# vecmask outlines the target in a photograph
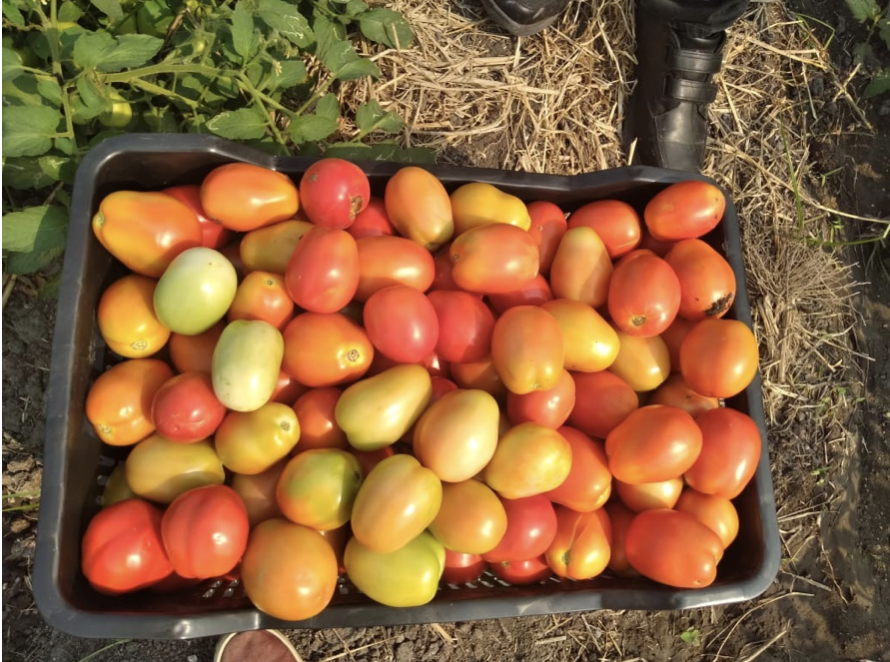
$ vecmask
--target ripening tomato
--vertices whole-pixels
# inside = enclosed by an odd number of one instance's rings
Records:
[[[555,298],[564,298],[581,301],[596,309],[606,303],[613,269],[613,265],[603,241],[594,230],[584,225],[567,230],[561,239],[551,266],[550,282]]]
[[[539,390],[551,390],[559,381],[563,372],[565,351],[562,330],[553,315],[538,306],[519,306],[506,311],[495,323],[492,339],[492,359],[496,370],[509,391],[520,395]]]
[[[463,553],[482,554],[489,552],[499,544],[506,531],[507,525],[507,516],[501,501],[491,489],[479,481],[469,479],[464,481],[443,484],[442,504],[436,517],[429,527],[430,532],[448,549]]]
[[[143,358],[154,354],[165,345],[170,336],[170,332],[158,319],[154,310],[153,297],[156,284],[155,280],[135,274],[129,274],[112,283],[102,295],[98,307],[97,314],[99,329],[103,339],[112,351],[126,358]]]
[[[299,397],[293,405],[301,430],[298,452],[320,448],[338,448],[346,451],[350,448],[345,434],[336,422],[335,408],[343,391],[335,387],[311,389]]]
[[[404,285],[394,285],[374,293],[366,302],[363,313],[365,329],[375,349],[393,360],[403,363],[413,363],[421,361],[435,349],[439,336],[439,327],[436,311],[429,299],[420,291]]]
[[[495,321],[494,313],[479,298],[466,292],[441,290],[430,292],[428,298],[435,311],[440,331],[435,351],[445,361],[458,363],[480,361],[491,353],[491,342]]]
[[[556,430],[565,423],[574,407],[576,401],[574,381],[569,373],[563,369],[560,379],[552,389],[541,391],[534,391],[520,396],[509,391],[507,395],[507,412],[510,422],[514,425],[526,422],[533,422]]]
[[[302,395],[310,389],[299,383],[292,377],[282,370],[279,370],[278,380],[269,401],[291,405]]]
[[[757,425],[750,416],[729,408],[718,408],[704,412],[697,417],[696,422],[702,433],[702,449],[695,463],[684,475],[688,484],[697,491],[730,499],[737,497],[755,474],[762,450],[761,434]]]
[[[481,555],[460,553],[445,548],[445,561],[442,581],[451,585],[461,585],[475,582],[481,577],[488,565]]]
[[[493,573],[500,579],[514,585],[527,585],[541,582],[551,577],[553,573],[544,556],[540,555],[536,558],[506,562],[491,563],[490,566]]]
[[[283,516],[277,502],[276,495],[277,483],[286,464],[286,460],[281,460],[265,471],[254,475],[235,474],[232,478],[231,487],[241,498],[245,505],[247,512],[251,530],[258,524],[269,519]]]
[[[686,336],[696,323],[682,318],[679,315],[670,326],[666,330],[662,332],[661,337],[668,349],[669,359],[672,373],[680,373],[680,348]]]
[[[323,387],[346,383],[359,378],[367,372],[374,358],[374,349],[364,330],[341,313],[323,314],[305,312],[297,315],[283,331],[284,347],[283,369],[298,381],[309,387]]]
[[[609,433],[633,411],[639,407],[639,397],[633,388],[621,378],[610,372],[572,373],[576,391],[576,404],[568,419],[569,425],[594,438],[605,439]]]
[[[215,434],[215,447],[218,455],[224,466],[234,473],[251,475],[263,472],[290,453],[300,439],[300,424],[294,411],[290,406],[280,403],[269,402],[255,410],[246,412],[236,411],[229,412]]]
[[[117,595],[146,588],[168,576],[173,570],[164,547],[161,535],[162,510],[140,499],[129,499],[104,508],[92,518],[82,539],[81,552],[81,569],[93,588],[104,594]]]
[[[172,370],[162,361],[155,359],[130,359],[114,366],[99,376],[89,389],[86,400],[86,415],[101,440],[112,446],[126,446],[134,444],[145,438],[156,429],[151,416],[152,402],[157,392],[173,375]]]
[[[668,480],[649,483],[644,483],[633,485],[615,480],[615,490],[623,504],[632,511],[636,513],[661,508],[673,508],[679,498],[684,486],[682,478],[673,478]]]
[[[237,232],[246,232],[292,218],[299,208],[299,199],[297,189],[293,182],[282,173],[248,163],[230,163],[216,168],[207,175],[200,186],[201,203],[206,214],[228,228]]]
[[[538,275],[539,257],[537,244],[528,232],[512,225],[492,224],[472,229],[459,236],[452,242],[449,252],[453,265],[452,277],[456,285],[466,291],[484,294],[503,294],[512,292]]]
[[[694,419],[686,412],[678,408],[661,405],[648,405],[630,413],[625,420],[610,432],[606,440],[606,452],[609,458],[609,468],[615,478],[620,481],[632,484],[659,482],[679,477],[694,464],[702,448],[702,434]]]
[[[646,511],[637,515],[626,530],[625,549],[630,565],[642,575],[660,583],[679,588],[699,588],[710,585],[716,577],[717,565],[723,554],[723,547],[718,535],[688,513],[665,509]]]
[[[565,348],[565,368],[572,371],[587,372],[598,372],[609,368],[618,356],[619,348],[619,338],[615,331],[598,312],[585,303],[568,299],[559,299],[543,304],[542,308],[551,314],[556,320],[562,332]]]
[[[251,231],[245,234],[240,243],[239,254],[245,271],[264,271],[284,276],[291,257],[299,242],[314,226],[306,220],[291,219]]]
[[[487,298],[496,312],[500,315],[511,308],[523,305],[539,306],[553,300],[553,295],[549,284],[544,276],[540,273],[531,280],[523,284],[517,289],[510,292],[499,294],[489,294]]]
[[[610,317],[619,330],[633,336],[650,337],[658,335],[668,328],[677,316],[681,300],[680,283],[674,271],[666,261],[654,255],[636,255],[631,259],[627,259],[616,266],[610,282],[608,293],[608,309]]]
[[[608,501],[612,490],[612,476],[608,466],[608,461],[602,441],[592,439],[578,430],[570,427],[562,426],[558,431],[570,444],[572,455],[572,462],[570,471],[566,479],[557,487],[549,491],[546,495],[555,503],[560,504],[578,512],[589,512],[599,509]]]
[[[518,499],[501,499],[507,518],[507,529],[497,546],[488,553],[483,554],[483,558],[491,564],[516,561],[543,555],[552,542],[557,532],[557,519],[553,504],[544,494]]]
[[[687,319],[696,321],[710,317],[721,317],[728,312],[734,300],[736,291],[736,279],[732,268],[725,258],[705,242],[697,239],[682,240],[674,245],[664,258],[676,274],[680,285],[680,297],[679,315]]]
[[[660,241],[675,241],[701,237],[718,225],[722,218],[725,210],[726,200],[721,190],[713,184],[698,180],[688,180],[675,183],[662,190],[651,199],[644,209],[644,217],[647,228],[654,238]]]
[[[357,240],[365,237],[384,236],[390,236],[395,234],[395,229],[389,219],[387,214],[384,200],[372,195],[366,208],[357,214],[353,222],[346,230]]]
[[[276,618],[293,621],[311,618],[321,612],[329,603],[335,593],[338,576],[338,563],[331,545],[316,531],[281,518],[274,518],[261,523],[251,532],[242,564],[242,578],[245,592],[253,604],[260,610]]]
[[[569,474],[572,461],[571,445],[559,432],[534,423],[523,423],[510,429],[499,441],[494,455],[484,471],[483,476],[486,483],[505,498],[514,499],[545,493],[561,485]]]
[[[428,171],[412,165],[400,169],[387,181],[384,199],[388,218],[399,234],[419,244],[432,252],[451,240],[454,233],[454,224],[450,198],[442,183]]]
[[[620,377],[637,392],[644,392],[651,391],[659,387],[668,377],[670,373],[669,355],[666,345],[660,336],[644,337],[630,335],[618,330],[619,346],[618,356],[610,366],[609,371]]]
[[[529,213],[524,202],[515,196],[506,193],[488,183],[474,182],[459,186],[450,196],[455,232],[455,237],[475,227],[498,223],[513,225],[527,231],[531,223]]]
[[[356,165],[340,158],[322,158],[309,166],[301,178],[299,186],[299,196],[303,211],[315,226],[336,230],[346,229],[352,224],[356,216],[366,208],[370,199],[370,185],[367,175]]]
[[[227,574],[241,559],[247,546],[249,523],[246,507],[238,494],[230,487],[223,485],[210,485],[191,490],[181,495],[170,504],[163,517],[161,528],[164,545],[175,572],[185,578],[209,578]]]
[[[557,506],[556,510],[558,526],[556,536],[545,554],[548,564],[556,575],[577,580],[590,579],[599,575],[605,570],[610,560],[612,532],[611,523],[605,510],[601,508],[590,512],[580,513],[563,506]]]
[[[560,241],[567,229],[567,224],[564,212],[556,205],[550,202],[542,201],[536,201],[527,205],[528,212],[531,220],[531,224],[528,230],[529,234],[535,239],[539,249],[540,272],[548,275]]]
[[[359,281],[355,299],[363,302],[376,292],[392,285],[403,285],[411,287],[421,292],[428,290],[432,284],[435,273],[435,266],[431,254],[421,246],[407,239],[393,236],[375,236],[362,238],[356,241],[359,261]]]
[[[335,313],[348,304],[355,294],[359,283],[359,260],[356,242],[346,231],[315,227],[301,239],[293,253],[286,269],[285,280],[288,293],[296,304],[308,311],[318,313]]]
[[[615,260],[635,249],[641,241],[641,225],[639,216],[632,206],[619,200],[601,200],[585,204],[570,214],[568,221],[568,228],[587,226],[594,230],[603,242],[611,259]]]
[[[158,433],[170,440],[182,443],[193,443],[213,435],[226,415],[226,408],[216,397],[209,373],[198,373],[192,372],[174,376],[163,384],[154,395],[151,411],[151,416]]]
[[[283,514],[291,521],[322,531],[337,529],[349,521],[355,499],[363,479],[362,469],[357,458],[351,453],[338,449],[313,449],[299,454],[290,460],[281,475],[276,490],[276,500]]]
[[[159,278],[176,256],[188,249],[202,246],[202,231],[197,217],[189,207],[167,194],[155,192],[116,191],[104,197],[92,222],[93,231],[103,247],[132,271],[153,278]]]
[[[241,320],[262,320],[277,328],[281,331],[294,316],[294,304],[287,291],[283,276],[263,271],[254,271],[247,274],[239,286],[228,312],[227,316],[230,321]]]
[[[682,342],[680,354],[680,369],[685,381],[696,392],[707,397],[730,398],[743,391],[752,381],[757,373],[759,354],[757,342],[750,328],[741,321],[713,318],[699,321]]]
[[[192,336],[174,333],[170,335],[169,348],[171,360],[177,371],[181,373],[190,372],[201,372],[210,373],[212,368],[212,361],[213,353],[226,324],[222,321],[200,334]]]
[[[491,355],[479,361],[464,363],[454,363],[450,365],[453,380],[461,389],[480,389],[499,399],[507,395],[507,389],[500,377],[495,369]]]
[[[484,469],[494,454],[498,441],[498,429],[500,413],[497,401],[489,394],[480,390],[456,390],[442,396],[440,400],[428,407],[419,418],[413,432],[413,453],[423,465],[435,472],[441,480],[454,483],[470,479]],[[473,551],[460,549],[442,539],[443,544],[459,551]]]
[[[649,400],[649,404],[657,404],[668,405],[680,408],[686,411],[694,418],[705,411],[719,407],[719,399],[699,395],[690,389],[680,374],[673,374],[654,392]]]
[[[394,552],[422,533],[434,521],[442,502],[442,484],[434,472],[421,466],[416,459],[408,455],[400,454],[382,460],[367,476],[359,489],[352,511],[351,522],[354,535],[361,544],[374,552],[383,553]]]
[[[170,503],[181,494],[197,487],[221,484],[225,481],[225,470],[212,444],[206,440],[188,444],[175,443],[155,433],[135,446],[126,460],[126,479],[133,492],[141,497],[160,503]]]
[[[604,508],[610,520],[612,528],[612,540],[610,556],[608,567],[619,576],[624,577],[640,576],[628,562],[625,546],[626,532],[636,515],[619,501],[611,501]]]
[[[175,198],[190,208],[194,213],[199,221],[202,234],[202,246],[209,248],[218,249],[228,243],[232,237],[232,232],[216,221],[208,217],[201,206],[200,195],[200,185],[182,185],[167,188],[162,191]]]
[[[712,530],[719,536],[725,550],[737,537],[739,529],[739,520],[736,508],[729,499],[712,495],[703,494],[688,487],[680,496],[675,507],[676,511],[685,512],[693,516]]]

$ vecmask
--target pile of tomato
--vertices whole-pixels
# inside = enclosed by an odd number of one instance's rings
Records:
[[[388,180],[383,199],[372,197],[366,174],[347,160],[323,159],[310,166],[297,184],[281,173],[246,164],[222,165],[197,184],[152,192],[118,191],[105,196],[91,225],[101,244],[131,271],[106,287],[98,307],[98,326],[106,345],[123,359],[98,377],[87,394],[86,415],[103,443],[131,448],[105,485],[102,510],[91,520],[82,542],[82,572],[97,590],[111,595],[140,590],[171,591],[219,576],[241,577],[246,595],[265,613],[287,620],[310,618],[329,605],[341,574],[372,599],[394,607],[427,604],[442,583],[472,583],[487,569],[513,585],[540,581],[552,575],[583,581],[609,571],[684,588],[708,586],[740,526],[734,500],[754,475],[762,448],[758,427],[748,416],[723,404],[748,386],[757,371],[758,345],[747,325],[724,317],[737,293],[734,272],[725,259],[701,238],[720,223],[726,203],[719,189],[701,180],[672,184],[649,200],[642,215],[621,200],[591,201],[568,214],[551,202],[525,202],[486,183],[468,183],[450,192],[423,168],[403,167]]]

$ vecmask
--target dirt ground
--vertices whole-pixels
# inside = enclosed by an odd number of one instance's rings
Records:
[[[842,255],[859,283],[851,306],[858,316],[852,335],[860,371],[844,397],[835,432],[845,439],[842,452],[821,439],[807,439],[816,458],[792,462],[784,455],[788,439],[809,429],[806,418],[819,412],[818,405],[778,411],[770,426],[771,456],[784,543],[783,562],[776,581],[761,598],[743,604],[680,612],[599,612],[424,626],[289,632],[305,660],[529,660],[641,660],[656,661],[711,660],[890,661],[890,342],[890,244],[847,249]],[[3,486],[4,498],[3,531],[3,660],[18,662],[210,662],[216,640],[119,642],[79,639],[48,627],[34,607],[30,589],[43,443],[44,394],[47,385],[55,301],[38,295],[43,276],[18,280],[3,311]],[[890,207],[890,98],[861,104],[875,132],[845,131],[812,142],[810,153],[812,170],[824,174],[824,185],[813,193],[828,207],[856,215],[886,218]],[[839,76],[844,79],[853,71],[852,50],[865,36],[839,0],[791,0],[794,9],[829,23],[837,32],[830,51]],[[874,234],[871,226],[847,218],[846,237],[853,239]],[[457,151],[445,155],[452,162],[499,166],[493,156],[491,162]],[[810,80],[809,93],[830,108],[832,90]],[[812,136],[828,134],[838,118],[821,115],[812,128]],[[875,48],[882,66],[890,66],[890,53]]]

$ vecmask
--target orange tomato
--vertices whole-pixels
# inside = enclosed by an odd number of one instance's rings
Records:
[[[556,575],[577,580],[590,579],[599,575],[605,570],[610,560],[612,538],[611,523],[604,509],[583,513],[577,512],[563,506],[556,506],[558,526],[556,536],[545,554],[547,563]]]
[[[680,283],[672,268],[665,260],[641,251],[627,256],[616,266],[609,285],[608,294],[608,312],[615,326],[626,334],[643,337],[650,337],[658,335],[668,328],[677,316],[681,300]]]
[[[270,398],[270,402],[276,402],[291,405],[303,394],[309,390],[307,386],[302,385],[284,371],[279,369],[279,376],[274,390]]]
[[[690,486],[700,492],[730,499],[738,497],[755,474],[762,450],[760,430],[751,417],[730,408],[718,408],[700,414],[696,422],[702,433],[702,449],[696,461],[684,476]]]
[[[489,294],[487,297],[495,311],[500,315],[511,308],[523,305],[539,306],[553,299],[552,291],[545,277],[540,272],[537,276],[523,284],[517,289],[506,293],[498,294]]]
[[[408,166],[400,169],[388,180],[384,196],[386,212],[391,223],[401,235],[433,252],[451,239],[454,233],[454,223],[450,198],[442,183],[428,171],[414,166]]]
[[[692,489],[686,489],[680,496],[674,508],[678,511],[688,513],[707,526],[718,535],[725,550],[734,541],[738,534],[739,528],[739,520],[736,508],[729,499],[712,495],[703,494]]]
[[[638,513],[647,510],[662,508],[673,508],[679,498],[684,486],[682,478],[673,478],[668,480],[649,483],[643,483],[634,485],[615,480],[615,489],[622,503],[634,512]]]
[[[725,210],[726,200],[720,189],[706,181],[688,180],[672,184],[654,196],[644,208],[644,217],[647,228],[654,238],[660,241],[675,241],[700,237],[718,225],[722,218]]]
[[[736,292],[736,280],[734,272],[727,260],[709,245],[699,239],[689,239],[681,241],[674,245],[664,258],[677,275],[680,286],[680,298],[679,315],[690,320],[699,320],[711,317],[721,317],[728,312],[734,300]]]
[[[261,522],[277,517],[283,517],[276,499],[276,488],[282,472],[286,464],[286,460],[282,460],[260,473],[252,475],[237,474],[233,475],[231,486],[241,498],[245,504],[251,529]]]
[[[181,185],[164,189],[163,192],[175,198],[190,208],[195,214],[200,224],[202,232],[202,246],[217,249],[229,242],[232,237],[232,232],[216,221],[207,217],[200,203],[200,185]]]
[[[620,577],[632,577],[640,575],[629,563],[625,549],[626,532],[636,515],[619,501],[612,501],[605,506],[605,510],[610,520],[612,527],[612,540],[610,556],[608,567]]]
[[[430,525],[429,530],[446,548],[456,552],[474,554],[484,554],[495,548],[504,536],[507,526],[507,515],[501,501],[491,489],[481,482],[474,480],[467,480],[443,484],[442,504],[436,517]]]
[[[449,252],[453,266],[451,275],[456,285],[466,291],[484,294],[505,294],[515,291],[538,275],[539,257],[537,244],[528,232],[512,225],[492,224],[474,228],[457,237],[452,243]]]
[[[92,228],[100,243],[116,258],[134,272],[153,278],[159,278],[176,256],[188,249],[202,246],[202,232],[197,216],[189,207],[165,193],[153,192],[116,191],[104,197],[97,213],[92,220]]]
[[[602,240],[611,259],[615,260],[635,249],[641,241],[641,225],[639,216],[632,206],[619,200],[601,200],[586,204],[570,214],[568,221],[568,228],[587,226],[594,230]]]
[[[302,384],[313,388],[337,385],[358,379],[368,371],[374,356],[374,350],[364,330],[340,313],[325,314],[305,312],[297,315],[283,331],[284,345],[283,369]]]
[[[346,451],[350,448],[345,434],[340,428],[336,421],[335,412],[336,405],[342,393],[340,389],[333,387],[311,389],[298,398],[293,407],[301,426],[301,436],[297,452],[320,448],[338,448]]]
[[[281,475],[276,490],[276,500],[283,514],[291,521],[322,531],[337,529],[349,521],[354,502],[363,478],[361,466],[354,454],[338,449],[313,449],[299,454],[290,460]]]
[[[552,389],[541,391],[534,391],[521,395],[510,392],[507,395],[507,411],[510,422],[515,425],[525,422],[534,422],[556,430],[565,423],[576,403],[575,384],[569,372],[563,370],[561,376],[556,385]]]
[[[392,236],[375,236],[362,238],[356,241],[359,261],[359,281],[355,299],[359,301],[366,301],[374,293],[392,285],[406,285],[424,293],[432,284],[435,273],[434,261],[430,253],[416,243],[404,238]]]
[[[548,390],[554,388],[562,376],[565,352],[562,332],[553,315],[541,308],[533,306],[520,306],[508,310],[496,321],[492,338],[492,358],[495,369],[509,391],[520,395],[539,390]]]
[[[610,372],[600,372],[596,373],[572,373],[576,391],[576,405],[569,416],[568,423],[591,437],[603,439],[633,411],[639,407],[639,397],[633,388],[621,378]]]
[[[461,389],[480,389],[490,394],[496,398],[501,398],[507,394],[507,389],[495,368],[491,355],[479,361],[464,363],[452,363],[450,367],[453,380]]]
[[[153,300],[156,281],[140,275],[131,274],[121,278],[110,285],[100,299],[97,315],[100,333],[111,350],[126,358],[143,358],[156,353],[166,344],[171,332],[162,325],[155,314]]]
[[[283,277],[272,273],[261,271],[253,271],[248,273],[237,289],[234,299],[227,313],[228,321],[243,320],[263,320],[282,331],[294,315],[294,304],[287,292]]]
[[[357,214],[352,224],[346,230],[357,240],[364,237],[381,236],[391,236],[396,232],[390,221],[387,214],[384,200],[372,195],[366,208]]]
[[[238,232],[246,232],[268,225],[289,219],[297,212],[299,205],[297,188],[291,180],[282,173],[248,163],[231,163],[214,168],[201,183],[201,202],[206,214],[228,228]]]
[[[218,341],[226,325],[224,322],[220,322],[203,333],[192,336],[174,333],[170,335],[169,348],[172,363],[179,373],[191,372],[201,372],[210,373],[212,368],[212,357]]]
[[[658,388],[668,377],[670,373],[669,355],[665,343],[659,336],[645,337],[634,336],[618,331],[619,345],[618,355],[608,370],[616,375],[638,392],[646,392]]]
[[[686,336],[696,323],[682,318],[678,316],[670,326],[666,330],[661,333],[661,337],[668,349],[671,373],[680,373],[680,348]]]
[[[114,366],[99,376],[89,389],[86,400],[86,415],[101,440],[112,446],[126,446],[134,444],[145,438],[156,429],[151,417],[152,403],[155,395],[162,385],[173,376],[172,370],[162,361],[155,359],[130,359]]]
[[[700,321],[689,333],[683,341],[680,352],[680,368],[685,381],[696,392],[707,397],[730,398],[744,390],[754,378],[757,372],[759,357],[758,343],[749,327],[741,321],[711,318]]]
[[[557,299],[543,304],[542,308],[551,314],[556,320],[562,332],[565,346],[565,368],[572,371],[587,372],[598,372],[609,368],[618,356],[620,345],[618,335],[599,313],[585,303],[568,299]]]
[[[543,201],[536,201],[527,205],[528,212],[531,222],[528,232],[535,239],[539,249],[540,272],[548,275],[560,241],[567,229],[567,224],[564,212],[554,203]]]
[[[655,404],[668,405],[680,408],[686,411],[694,418],[705,411],[719,407],[719,399],[702,396],[691,390],[685,382],[681,374],[673,374],[655,391],[650,399],[648,404]]]
[[[603,442],[592,439],[579,430],[564,426],[557,431],[570,443],[572,460],[570,472],[564,482],[547,493],[550,500],[579,512],[589,512],[601,508],[611,496],[612,475],[608,467],[608,459],[605,452]]]
[[[595,231],[584,225],[567,230],[561,239],[550,269],[550,284],[555,297],[577,300],[596,308],[606,303],[613,269],[613,265],[603,241]]]
[[[247,272],[254,271],[264,271],[284,276],[291,257],[299,242],[313,226],[310,222],[296,218],[257,229],[246,233],[239,244],[239,255],[244,268]]]
[[[570,444],[559,432],[534,423],[524,423],[510,429],[499,441],[495,453],[483,473],[484,482],[506,499],[515,499],[545,493],[559,486],[569,476],[572,460],[572,452]]]
[[[333,230],[315,227],[300,240],[289,261],[285,274],[287,292],[295,303],[305,310],[317,313],[334,313],[346,306],[356,294],[359,282],[359,260],[357,244],[353,237],[343,230]]]

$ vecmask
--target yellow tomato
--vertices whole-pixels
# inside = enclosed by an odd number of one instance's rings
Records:
[[[568,299],[557,299],[543,304],[542,308],[553,315],[562,331],[565,348],[565,369],[580,372],[597,372],[607,369],[615,360],[619,351],[618,335],[605,319],[588,304]]]
[[[668,377],[670,373],[670,361],[669,352],[666,345],[659,335],[647,338],[631,336],[617,330],[620,345],[618,355],[608,370],[621,378],[637,392],[646,392],[658,388]]]
[[[456,236],[473,228],[494,223],[502,223],[516,226],[528,231],[531,224],[528,209],[523,201],[517,197],[503,192],[493,185],[485,183],[470,183],[457,188],[450,196]]]
[[[225,467],[236,473],[250,475],[261,473],[289,454],[300,438],[300,427],[295,413],[292,407],[281,403],[269,402],[256,410],[248,412],[231,411],[226,416],[215,433],[216,452]]]
[[[143,358],[156,353],[167,343],[171,332],[158,319],[155,313],[153,301],[156,281],[150,278],[134,274],[130,274],[114,282],[103,294],[100,300],[97,313],[100,332],[107,345],[116,353],[127,358]]]
[[[443,185],[433,174],[419,167],[409,166],[402,168],[388,180],[385,191],[385,205],[387,214],[392,224],[401,235],[418,243],[431,251],[436,250],[450,240],[454,233],[454,225],[450,199]]]
[[[182,444],[171,441],[155,433],[135,446],[126,460],[126,480],[133,492],[142,497],[160,503],[170,503],[181,494],[194,488],[209,485],[222,484],[225,479],[225,470],[211,443],[205,440],[189,444]]]
[[[510,429],[501,439],[491,461],[484,470],[483,476],[486,484],[506,499],[517,499],[547,492],[559,486],[569,476],[572,460],[572,451],[569,442],[557,431],[535,423],[524,423]]]
[[[553,295],[557,298],[566,298],[584,302],[597,309],[607,301],[609,284],[613,268],[606,246],[594,230],[585,226],[578,226],[567,230],[560,241],[550,269],[550,282]]]

